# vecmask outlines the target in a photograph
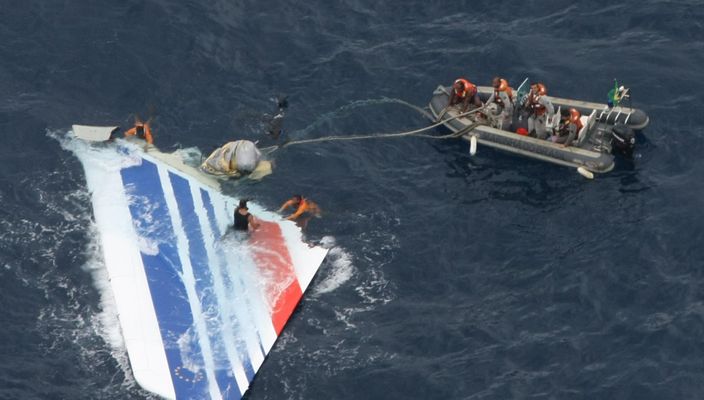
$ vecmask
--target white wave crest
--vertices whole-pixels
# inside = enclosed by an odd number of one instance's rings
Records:
[[[350,280],[355,273],[355,268],[352,261],[352,255],[340,247],[335,246],[335,238],[331,236],[326,236],[321,239],[321,245],[326,248],[330,249],[326,259],[332,268],[321,268],[322,271],[329,271],[323,279],[315,285],[312,292],[313,296],[317,296],[331,292],[340,287],[345,283]]]

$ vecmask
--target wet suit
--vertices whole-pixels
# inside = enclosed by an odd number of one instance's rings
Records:
[[[238,207],[234,213],[234,229],[238,231],[248,231],[249,227],[249,222],[252,215],[248,212],[245,214],[240,213],[240,208]]]

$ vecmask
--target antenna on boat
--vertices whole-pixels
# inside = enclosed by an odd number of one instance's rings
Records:
[[[514,111],[515,113],[524,102],[528,94],[529,88],[529,79],[530,78],[526,77],[516,90],[515,103]],[[522,120],[522,116],[519,112],[519,121]]]

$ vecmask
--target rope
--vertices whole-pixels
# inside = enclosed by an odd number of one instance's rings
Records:
[[[480,123],[474,123],[459,131],[451,134],[439,136],[424,134],[421,133],[427,131],[453,120],[481,111],[485,107],[480,107],[473,110],[458,114],[458,115],[439,121],[426,127],[404,132],[394,133],[382,133],[362,135],[340,136],[331,136],[309,139],[304,139],[285,143],[279,146],[272,146],[260,150],[269,154],[280,148],[302,144],[323,142],[332,141],[358,140],[371,139],[394,138],[410,136],[414,136],[438,139],[442,139],[457,138],[474,129]],[[418,109],[421,108],[406,103],[406,104]],[[394,102],[405,102],[398,100],[394,100]],[[420,109],[426,114],[425,110]]]
[[[481,124],[481,123],[476,122],[456,132],[450,134],[437,136],[438,135],[422,134],[412,135],[418,137],[437,139],[449,139],[458,138],[468,133]]]
[[[339,116],[343,115],[356,109],[373,105],[394,103],[406,106],[415,110],[432,120],[433,119],[427,111],[417,106],[400,99],[394,98],[383,97],[376,99],[356,100],[333,111],[323,114],[312,123],[299,132],[301,135],[305,135],[309,133],[326,122],[330,121]]]

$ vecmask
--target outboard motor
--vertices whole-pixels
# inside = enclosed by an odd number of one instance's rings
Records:
[[[618,152],[627,157],[631,157],[634,151],[636,142],[634,130],[625,124],[615,124],[611,130],[612,136],[612,152]]]

